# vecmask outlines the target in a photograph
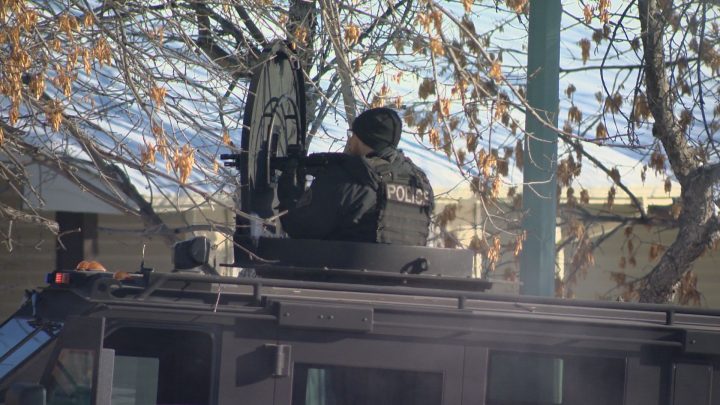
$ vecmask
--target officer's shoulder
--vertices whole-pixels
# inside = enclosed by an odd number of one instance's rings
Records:
[[[376,186],[378,182],[378,177],[373,169],[375,165],[373,158],[369,158],[362,156],[350,156],[345,160],[343,162],[343,168],[351,175],[355,182],[364,185]]]
[[[347,176],[348,174],[345,168],[352,156],[342,153],[335,153],[328,152],[324,153],[314,153],[309,155],[305,160],[306,166],[314,169],[310,172],[315,176],[319,175],[326,178]]]
[[[396,161],[400,162],[404,164],[419,168],[412,160],[412,159],[403,153],[403,151],[398,149],[397,152],[396,157]]]
[[[406,173],[410,174],[411,178],[414,178],[417,185],[429,190],[433,190],[431,184],[424,170],[417,165],[408,157],[400,150],[398,150],[395,161],[398,166],[403,168],[401,170],[405,171]]]
[[[320,169],[315,170],[316,178],[322,178],[322,182],[329,182],[334,184],[341,183],[352,183],[364,185],[373,185],[377,182],[369,162],[364,157],[340,153],[314,153],[307,158],[312,161],[312,166]]]

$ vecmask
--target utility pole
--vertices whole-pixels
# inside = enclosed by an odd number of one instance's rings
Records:
[[[547,123],[558,127],[560,30],[562,10],[560,0],[531,0],[529,18],[527,97],[530,108],[526,113],[524,156],[523,210],[525,214],[523,225],[526,235],[522,253],[520,273],[521,293],[525,295],[554,296],[555,286],[555,242],[557,207],[557,133],[546,126],[533,116],[533,111]],[[548,357],[515,357],[507,360],[519,371],[513,379],[527,388],[512,398],[517,400],[553,403],[562,403],[563,381],[563,359]]]
[[[521,293],[525,295],[554,296],[556,211],[557,207],[557,181],[556,177],[557,157],[557,133],[544,125],[528,111],[526,114],[524,154],[524,162],[523,210],[525,214],[523,227],[526,232],[526,238],[523,248],[520,267]],[[556,128],[558,123],[560,26],[562,10],[560,0],[531,0],[529,18],[527,102],[539,116]]]

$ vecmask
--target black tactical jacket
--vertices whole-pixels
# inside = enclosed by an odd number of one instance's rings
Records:
[[[382,154],[366,157],[345,155],[334,164],[316,176],[311,186],[301,197],[294,208],[280,218],[284,229],[292,238],[338,240],[389,243],[408,245],[426,245],[434,196],[425,174],[398,150],[387,149]]]

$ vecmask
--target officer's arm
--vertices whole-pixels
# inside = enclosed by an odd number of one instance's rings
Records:
[[[283,228],[292,238],[305,239],[321,239],[327,236],[336,228],[338,219],[340,191],[338,183],[330,176],[317,176],[311,186],[300,198],[295,208],[291,209],[280,218]]]
[[[358,224],[363,216],[376,207],[377,199],[377,193],[372,187],[355,183],[347,183],[342,186],[340,190],[340,211],[338,217],[339,225],[349,227],[353,226]]]

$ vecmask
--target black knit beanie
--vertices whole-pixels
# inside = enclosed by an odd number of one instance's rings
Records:
[[[396,148],[401,137],[402,123],[397,113],[391,109],[382,107],[367,110],[356,117],[352,124],[351,128],[354,134],[364,143],[378,153],[389,147]]]

